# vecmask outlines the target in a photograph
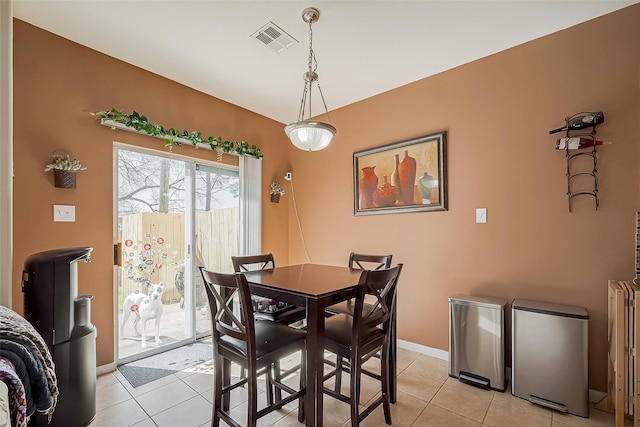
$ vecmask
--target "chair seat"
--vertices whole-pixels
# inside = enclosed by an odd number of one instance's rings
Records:
[[[273,312],[254,312],[254,316],[256,320],[266,320],[279,323],[286,325],[299,321],[306,318],[306,308],[300,307],[290,305],[280,309]]]
[[[266,355],[272,354],[278,350],[283,350],[297,344],[302,346],[306,336],[306,331],[293,328],[281,323],[276,323],[264,320],[255,320],[255,327],[256,349],[256,358],[259,360]],[[243,358],[247,358],[246,342],[226,335],[221,337],[219,346]]]
[[[349,299],[351,300],[344,301],[330,306],[325,309],[325,311],[333,314],[337,314],[341,313],[345,314],[352,315],[355,309],[355,299]],[[363,312],[366,313],[371,310],[374,305],[365,301],[363,309]]]
[[[352,329],[353,317],[342,313],[333,316],[325,320],[325,347],[329,350],[335,352],[339,349],[341,354],[346,354],[350,353],[352,346]],[[373,327],[361,335],[361,342],[359,346],[366,352],[370,348],[380,345],[380,341],[384,340],[385,334],[381,328]]]

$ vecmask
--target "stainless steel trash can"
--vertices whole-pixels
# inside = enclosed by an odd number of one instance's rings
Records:
[[[512,394],[538,404],[552,409],[585,417],[589,417],[588,386],[588,312],[582,307],[519,299],[512,302]]]
[[[461,295],[454,295],[449,298],[449,354],[448,371],[450,376],[456,378],[465,383],[484,388],[502,391],[505,389],[504,323],[504,312],[507,300],[485,297]]]

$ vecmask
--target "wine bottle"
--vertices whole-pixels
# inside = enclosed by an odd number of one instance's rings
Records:
[[[601,141],[595,140],[591,138],[579,137],[573,137],[569,138],[561,138],[557,140],[555,148],[558,149],[566,149],[567,147],[571,150],[593,147],[595,141],[595,145],[610,145],[613,143],[610,141]]]
[[[549,134],[553,134],[559,132],[571,130],[577,130],[582,129],[599,124],[604,122],[604,116],[603,112],[591,112],[593,113],[588,113],[578,116],[572,118],[568,121],[568,125],[549,131]]]

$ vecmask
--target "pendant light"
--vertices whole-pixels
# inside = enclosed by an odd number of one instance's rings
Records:
[[[302,15],[302,19],[309,24],[309,48],[308,71],[303,76],[305,83],[298,118],[296,122],[290,124],[285,127],[285,132],[291,141],[293,145],[302,150],[309,151],[318,151],[327,148],[336,132],[336,128],[332,124],[314,120],[310,120],[311,116],[311,91],[313,83],[316,83],[326,113],[330,120],[328,110],[321,90],[316,71],[317,67],[317,63],[312,46],[312,23],[317,22],[320,15],[319,11],[315,8],[310,7],[303,10]],[[308,99],[308,110],[309,120],[304,120],[304,115]]]

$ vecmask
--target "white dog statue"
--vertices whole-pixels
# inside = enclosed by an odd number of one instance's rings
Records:
[[[138,323],[142,320],[142,331],[141,336],[142,344],[142,348],[147,348],[146,335],[146,324],[148,320],[155,319],[155,342],[160,345],[159,330],[160,321],[163,311],[162,295],[164,283],[154,284],[147,282],[147,295],[144,294],[137,290],[126,297],[123,304],[123,318],[120,330],[120,337],[124,340],[124,328],[127,321],[132,312],[135,313],[134,330],[136,336],[140,336],[138,329]]]

